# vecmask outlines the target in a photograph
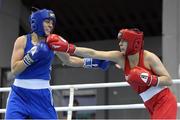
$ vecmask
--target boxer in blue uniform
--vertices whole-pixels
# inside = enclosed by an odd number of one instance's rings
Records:
[[[12,73],[16,76],[15,80],[11,88],[7,102],[6,112],[5,115],[5,119],[24,119],[28,118],[35,119],[57,119],[57,114],[54,107],[53,102],[52,95],[49,82],[51,78],[50,76],[51,68],[51,64],[55,54],[60,58],[64,65],[72,66],[74,67],[78,67],[93,68],[91,67],[106,69],[108,68],[109,62],[107,61],[95,59],[87,58],[82,59],[77,57],[71,56],[67,53],[55,52],[49,49],[48,45],[46,44],[46,40],[47,36],[51,34],[54,28],[56,20],[53,11],[45,9],[42,9],[32,13],[30,17],[30,21],[32,33],[18,37],[15,42],[11,60],[11,69]]]

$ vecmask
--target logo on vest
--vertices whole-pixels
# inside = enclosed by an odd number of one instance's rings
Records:
[[[141,74],[140,76],[142,80],[146,83],[148,79],[148,73],[141,73]]]

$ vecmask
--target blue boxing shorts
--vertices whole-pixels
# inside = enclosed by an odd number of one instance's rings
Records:
[[[12,85],[11,90],[8,97],[6,110],[5,119],[44,119],[57,119],[57,114],[54,107],[53,103],[52,94],[51,90],[47,88],[43,89],[28,89],[20,87],[18,87],[14,85]]]

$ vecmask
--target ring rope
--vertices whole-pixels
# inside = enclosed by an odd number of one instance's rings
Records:
[[[126,82],[115,82],[111,83],[100,83],[88,84],[84,84],[68,85],[55,85],[50,87],[54,90],[70,89],[70,93],[69,106],[67,107],[55,107],[56,111],[68,111],[68,120],[71,120],[72,116],[72,111],[89,110],[102,110],[119,109],[141,109],[145,108],[144,104],[134,104],[118,105],[104,105],[88,106],[79,106],[73,107],[74,94],[74,90],[81,89],[93,88],[97,88],[114,87],[125,87],[130,85]],[[0,88],[0,92],[9,92],[11,88],[9,87],[3,87],[5,88]],[[174,84],[178,84],[180,83],[180,79],[174,79],[172,80]],[[0,109],[0,113],[5,113],[6,109]],[[180,103],[178,103],[178,107],[180,107]]]

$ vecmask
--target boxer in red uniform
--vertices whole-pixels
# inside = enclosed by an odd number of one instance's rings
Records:
[[[125,76],[127,81],[131,86],[141,97],[144,102],[144,104],[148,110],[152,119],[176,119],[177,109],[177,103],[176,98],[173,93],[172,93],[168,87],[168,86],[172,85],[171,77],[166,69],[158,57],[153,53],[149,51],[143,49],[144,36],[142,32],[140,30],[136,29],[121,29],[118,34],[118,36],[120,51],[98,51],[93,49],[81,47],[77,47],[73,49],[76,51],[73,51],[75,55],[85,57],[89,57],[98,59],[107,60],[114,62],[121,67],[124,71]],[[51,49],[58,51],[64,52],[69,51],[69,48],[70,50],[72,45],[70,45],[67,41],[66,45],[54,41],[51,35],[50,35],[47,42],[49,45]],[[60,50],[57,46],[61,46]]]

